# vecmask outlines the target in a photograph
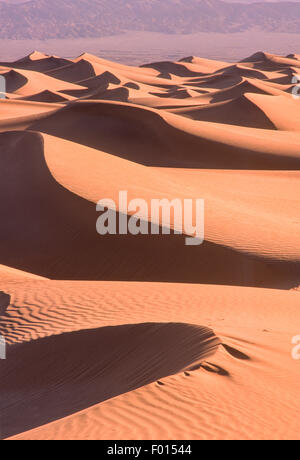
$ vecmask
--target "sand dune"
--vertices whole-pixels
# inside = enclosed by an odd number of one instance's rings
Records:
[[[18,270],[2,265],[0,265],[0,272],[1,280],[4,281],[11,281],[20,280],[25,278],[26,279],[30,278],[31,279],[43,279],[42,277],[29,273],[28,273]],[[6,308],[9,304],[5,303]],[[2,313],[3,315],[3,310]]]
[[[0,99],[0,333],[7,342],[7,360],[0,360],[0,439],[299,439],[297,416],[300,406],[299,364],[292,357],[292,337],[299,335],[300,235],[299,205],[300,181],[300,134],[299,99],[292,97],[293,78],[299,71],[299,55],[280,56],[259,52],[236,64],[189,56],[178,61],[155,62],[138,67],[119,64],[85,53],[71,60],[34,52],[17,61],[0,63],[0,73],[6,80],[6,99]],[[116,201],[116,217],[129,221],[135,211],[124,209],[118,202],[119,191],[127,191],[128,199],[141,198],[150,206],[152,199],[205,199],[205,242],[200,246],[185,246],[185,239],[191,233],[173,234],[183,222],[180,217],[166,226],[161,215],[156,223],[170,234],[100,236],[96,231],[96,203],[105,197]],[[145,211],[141,218],[148,226],[153,223],[151,213]]]
[[[77,62],[83,60],[89,62],[94,65],[104,66],[107,69],[115,69],[115,71],[119,71],[123,73],[128,72],[135,74],[148,75],[157,76],[157,72],[150,69],[145,69],[138,67],[134,67],[106,60],[97,56],[92,55],[88,53],[84,53],[72,61]]]
[[[56,78],[67,82],[74,83],[79,80],[81,80],[93,77],[97,75],[97,71],[96,66],[83,59],[75,63],[70,63],[65,66],[60,67],[57,69],[52,70],[46,73],[53,78]],[[98,71],[99,75],[104,71],[101,67]]]
[[[34,97],[32,101],[29,96],[28,100],[20,99],[13,99],[9,100],[5,99],[0,99],[0,108],[3,112],[0,121],[0,132],[9,131],[19,129],[25,129],[33,123],[51,113],[56,111],[62,107],[59,103],[49,103],[49,98],[45,98],[47,102],[43,102],[44,97],[42,97],[41,93],[38,93],[37,97]]]
[[[14,93],[21,96],[26,96],[46,89],[50,90],[61,91],[69,89],[83,89],[78,85],[72,85],[71,83],[67,83],[36,71],[26,70],[16,70],[12,69],[7,71],[1,71],[1,75],[6,79],[6,88],[9,93]]]
[[[90,100],[72,102],[65,107],[30,124],[28,129],[45,133],[107,152],[132,161],[151,166],[229,169],[299,169],[300,156],[298,147],[299,133],[290,134],[284,131],[271,131],[263,129],[255,129],[218,123],[199,122],[164,111],[140,107],[134,104]],[[89,122],[83,125],[82,120],[83,112]]]
[[[36,93],[19,99],[36,102],[57,103],[61,103],[66,101],[70,101],[76,99],[71,96],[67,94],[66,93],[62,94],[56,91],[53,91],[45,90],[38,93]]]
[[[1,250],[4,263],[22,270],[57,279],[111,279],[164,281],[207,282],[212,283],[293,287],[299,279],[297,273],[300,256],[297,246],[299,234],[292,222],[294,209],[292,193],[296,190],[297,183],[293,183],[281,200],[292,208],[289,213],[281,213],[275,195],[271,200],[264,190],[267,181],[269,190],[275,190],[285,177],[263,177],[263,184],[255,177],[245,175],[240,179],[232,174],[208,173],[189,175],[161,172],[107,154],[103,152],[51,137],[34,133],[12,132],[0,135],[1,148],[8,154],[2,156],[1,175],[1,187],[7,198],[1,202],[1,213],[9,218],[1,226]],[[95,204],[100,197],[109,196],[117,201],[119,189],[128,191],[129,197],[139,196],[147,201],[164,196],[171,199],[181,193],[182,198],[191,198],[200,194],[207,200],[206,243],[200,248],[187,251],[182,236],[113,236],[100,238],[95,231]],[[236,188],[244,192],[244,199],[234,200],[227,184],[236,180]],[[261,188],[262,202],[260,206],[247,190],[249,184],[257,190]],[[22,240],[13,230],[21,218],[22,222]],[[181,192],[187,179],[191,182],[189,191]],[[273,224],[274,238],[270,238],[270,228]],[[137,177],[135,182],[131,187],[130,182],[131,177]],[[129,257],[136,262],[132,264],[125,263]],[[207,181],[206,190],[198,185]],[[215,179],[219,187],[210,187]],[[24,255],[21,260],[13,250]],[[63,167],[66,163],[71,165],[67,171]],[[276,215],[280,215],[280,222],[276,223]],[[37,196],[33,190],[40,190]],[[42,257],[34,257],[38,252]],[[270,208],[265,210],[266,202]],[[145,254],[148,261],[145,265]]]
[[[300,65],[295,59],[291,58],[274,55],[267,53],[259,52],[243,60],[242,63],[247,66],[247,65],[256,68],[263,68],[266,70],[275,70],[275,69],[279,70],[286,67],[286,66],[290,66],[299,67]]]
[[[23,372],[18,380],[14,378],[14,372],[1,372],[1,410],[5,415],[2,431],[7,435],[12,435],[18,430],[33,430],[20,434],[16,439],[139,439],[299,439],[299,433],[295,419],[295,408],[299,407],[299,386],[297,366],[290,356],[289,343],[299,319],[299,293],[273,290],[202,285],[131,283],[27,281],[3,284],[3,289],[12,295],[11,304],[4,317],[5,325],[1,330],[9,341],[8,353],[11,357],[11,364],[20,375],[22,355],[28,364],[27,379]],[[53,418],[67,414],[84,404],[95,404],[82,411],[51,423]],[[42,360],[43,373],[37,371],[37,360],[30,359],[31,353]],[[211,331],[212,325],[215,333],[226,347],[217,346]],[[115,394],[115,398],[99,403],[105,395]],[[22,407],[21,416],[16,419],[15,410]],[[124,383],[135,390],[125,393]],[[191,365],[192,360],[200,358],[202,363]],[[170,374],[179,371],[175,376],[166,376],[166,369]],[[137,335],[126,336],[135,329]],[[209,351],[212,356],[202,356]],[[47,425],[32,429],[42,423]]]
[[[54,56],[49,56],[43,53],[37,52],[39,51],[35,51],[21,59],[11,63],[1,63],[1,65],[18,69],[31,70],[41,72],[46,72],[58,67],[66,65],[71,62],[66,59],[61,58]]]
[[[204,105],[175,109],[170,109],[169,111],[178,115],[186,116],[194,120],[210,121],[241,126],[263,129],[275,129],[275,127],[271,121],[261,109],[249,98],[247,92],[244,95],[237,98],[226,101]]]
[[[28,117],[28,116],[41,114],[50,113],[62,107],[58,104],[53,104],[42,101],[31,101],[28,97],[26,100],[22,98],[23,99],[14,99],[12,100],[4,99],[0,101],[2,114],[1,121],[2,122],[8,119],[16,119],[16,120],[20,117]]]
[[[215,351],[219,342],[212,330],[204,327],[174,323],[146,323],[140,324],[114,326],[79,331],[32,341],[28,343],[9,348],[7,358],[0,372],[8,378],[1,378],[2,411],[6,422],[2,430],[5,437],[28,429],[28,418],[32,427],[67,416],[82,409],[151,383],[189,368],[196,363],[210,357]],[[6,412],[5,408],[9,406],[8,392],[12,390],[13,385],[16,392],[23,391],[22,406],[26,408],[17,423],[10,409]],[[44,410],[40,413],[36,412],[37,405],[42,405]],[[58,383],[62,377],[67,382],[60,387]],[[13,373],[15,377],[15,385],[9,376]],[[20,354],[23,358],[17,363]],[[24,376],[24,365],[27,370]],[[82,367],[78,367],[79,362]]]

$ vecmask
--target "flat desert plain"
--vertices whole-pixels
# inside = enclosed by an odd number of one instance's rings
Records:
[[[3,97],[0,101],[0,331],[7,358],[0,361],[0,434],[2,439],[26,440],[201,439],[300,439],[299,422],[300,396],[300,296],[300,104],[296,85],[300,67],[300,56],[292,54],[286,57],[259,52],[236,64],[190,56],[177,62],[158,62],[136,67],[114,63],[86,53],[72,60],[35,52],[22,59],[0,64]],[[205,242],[198,246],[185,246],[185,235],[99,235],[96,231],[96,204],[102,197],[116,200],[121,189],[132,199],[205,199]]]

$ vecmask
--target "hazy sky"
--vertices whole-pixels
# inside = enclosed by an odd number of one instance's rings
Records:
[[[278,33],[263,27],[259,30],[251,31],[251,29],[239,32],[217,31],[198,32],[197,30],[188,34],[181,31],[171,36],[163,30],[155,31],[144,31],[140,30],[124,32],[116,27],[113,33],[99,36],[58,37],[54,35],[46,38],[37,36],[40,29],[36,27],[24,32],[24,36],[19,37],[2,37],[1,42],[0,57],[2,61],[17,59],[29,53],[34,49],[38,49],[47,53],[60,55],[66,57],[74,57],[86,51],[114,60],[122,62],[139,64],[155,60],[173,60],[190,54],[216,59],[239,60],[257,51],[263,50],[277,54],[299,53],[300,45],[300,32],[291,34],[288,26],[283,25]],[[48,4],[51,11],[51,2],[42,1],[43,9],[42,8],[43,18],[47,18]],[[240,3],[256,3],[258,1],[268,4],[269,0],[239,0]],[[4,2],[11,3],[24,3],[25,0],[0,0],[0,4]],[[111,0],[105,0],[105,4],[110,14]],[[11,29],[13,34],[18,29],[12,20]],[[19,27],[24,29],[28,21],[20,21]],[[117,0],[121,3],[132,3],[137,0]],[[60,31],[61,23],[57,23],[55,31]],[[52,31],[53,27],[51,23],[47,30]],[[99,5],[100,0],[90,0]],[[224,0],[228,2],[238,2],[238,0]],[[190,0],[181,0],[187,5]],[[284,4],[282,8],[283,13],[287,8]],[[158,0],[162,4],[166,0]],[[138,0],[142,5],[144,0]],[[280,0],[286,2],[290,0]],[[29,32],[33,32],[32,37]]]

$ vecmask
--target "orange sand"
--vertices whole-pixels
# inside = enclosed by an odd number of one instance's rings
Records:
[[[14,63],[0,63],[0,73],[7,79],[7,98],[0,101],[0,265],[0,333],[7,341],[7,360],[0,360],[0,434],[2,439],[300,439],[297,416],[300,408],[300,361],[292,360],[292,338],[300,333],[300,229],[299,206],[300,182],[300,101],[291,97],[292,78],[300,69],[299,55],[284,58],[260,52],[236,64],[189,57],[177,62],[164,62],[135,67],[113,63],[86,53],[71,61],[36,52]],[[202,246],[186,247],[183,235],[140,236],[120,235],[101,237],[96,233],[96,204],[101,197],[117,200],[119,191],[127,189],[129,199],[178,198],[205,198],[205,242]]]

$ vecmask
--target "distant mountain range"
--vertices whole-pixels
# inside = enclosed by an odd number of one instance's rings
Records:
[[[201,32],[211,32],[232,33],[255,29],[260,31],[273,32],[300,33],[300,3],[290,2],[278,2],[274,3],[266,2],[248,4],[242,3],[230,3],[217,0],[50,0],[33,0],[15,4],[10,1],[0,1],[0,39],[35,39],[96,37],[119,34],[127,30],[134,31],[147,31],[182,34]]]

